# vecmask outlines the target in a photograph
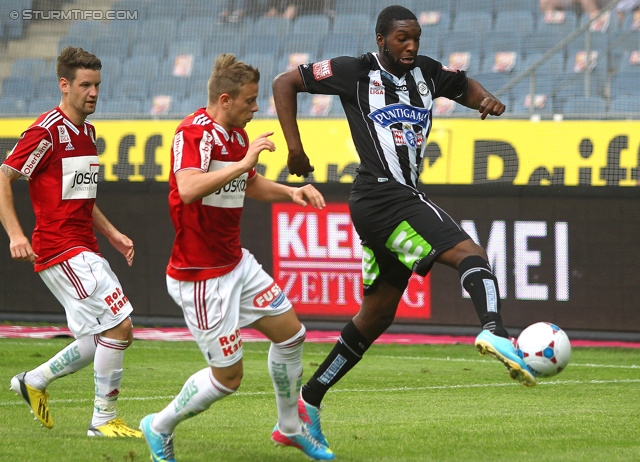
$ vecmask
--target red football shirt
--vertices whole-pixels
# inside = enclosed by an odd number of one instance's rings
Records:
[[[99,163],[95,140],[95,130],[92,124],[85,121],[82,126],[76,126],[59,110],[59,107],[43,114],[24,132],[16,145],[3,163],[16,170],[29,179],[30,194],[36,221],[32,236],[32,247],[38,258],[34,267],[36,272],[73,257],[86,249],[98,253],[98,244],[93,228],[92,212],[96,198]]]
[[[174,279],[185,281],[197,281],[221,276],[231,271],[240,261],[242,254],[240,239],[240,223],[247,181],[256,174],[255,168],[233,180],[218,191],[190,204],[185,204],[180,198],[174,173],[187,169],[195,169],[205,172],[217,170],[244,158],[248,149],[248,137],[244,129],[234,129],[229,133],[209,117],[205,108],[201,108],[183,120],[178,127],[174,136],[171,151],[171,163],[172,167],[169,177],[169,198],[170,214],[176,233],[171,256],[166,273]]]

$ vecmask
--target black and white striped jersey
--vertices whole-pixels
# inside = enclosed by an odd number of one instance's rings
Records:
[[[466,72],[449,68],[426,56],[416,56],[414,68],[399,79],[382,68],[376,53],[367,53],[357,58],[345,56],[298,66],[308,93],[338,95],[345,111],[354,143],[360,159],[358,174],[379,182],[394,181],[416,188],[419,171],[432,122],[432,110],[435,98],[443,96],[454,100],[463,95],[467,87]]]

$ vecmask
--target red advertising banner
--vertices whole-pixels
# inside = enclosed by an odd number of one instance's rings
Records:
[[[360,240],[352,224],[347,203],[329,203],[321,210],[310,208],[303,209],[299,205],[287,203],[272,204],[273,256],[273,276],[294,305],[299,315],[352,316],[356,314],[362,301],[362,282],[361,269],[362,253]],[[414,274],[411,278],[397,311],[396,319],[430,319],[431,313],[430,276],[424,278]]]

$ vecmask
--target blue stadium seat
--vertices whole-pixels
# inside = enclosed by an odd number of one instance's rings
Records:
[[[501,74],[505,76],[513,76],[521,72],[524,68],[522,55],[514,51],[494,51],[486,54],[482,63],[481,72],[486,73]],[[515,55],[510,54],[515,52]]]
[[[564,36],[560,31],[557,30],[553,31],[533,31],[524,35],[522,43],[525,58],[532,53],[545,53],[562,41]],[[566,53],[566,47],[565,47],[558,51],[564,60]]]
[[[586,53],[587,45],[587,39],[589,42],[590,51],[597,51],[597,63],[595,71],[604,74],[608,71],[609,43],[609,39],[608,35],[599,33],[591,33],[588,37],[584,34],[579,35],[567,45],[567,65],[570,66],[575,62],[577,53],[585,51]]]
[[[42,58],[18,58],[12,63],[11,72],[11,76],[18,77],[29,77],[36,79],[40,77],[46,73],[46,61]]]
[[[171,75],[163,75],[157,77],[149,87],[150,95],[152,97],[156,95],[170,95],[174,99],[182,99],[186,97],[187,93],[187,84],[190,79],[183,77],[179,77]]]
[[[469,53],[469,62],[465,69],[474,72],[479,72],[481,63],[481,34],[474,31],[468,31],[464,32],[452,32],[445,34],[442,38],[442,51],[441,60],[443,64],[463,68],[450,60],[453,53]]]
[[[599,96],[578,96],[570,98],[566,101],[563,107],[564,117],[586,119],[601,119],[606,111],[606,102],[604,98]]]
[[[281,42],[277,35],[273,34],[251,34],[246,37],[244,44],[244,54],[271,54],[275,57],[281,56],[281,51],[282,49]]]
[[[516,94],[512,106],[508,111],[513,114],[524,115],[536,114],[545,115],[552,115],[554,111],[553,101],[551,93],[536,92],[532,98],[529,93]]]
[[[502,51],[516,51],[522,59],[524,57],[523,48],[523,33],[516,31],[505,31],[498,30],[492,32],[483,37],[482,44],[482,50],[483,56],[493,52]]]
[[[148,18],[153,19],[167,18],[174,21],[182,19],[184,7],[183,1],[167,0],[154,0],[149,3],[147,10]],[[216,2],[196,2],[199,3],[218,3]]]
[[[294,20],[293,25],[292,33],[296,34],[305,33],[315,33],[323,35],[330,31],[330,21],[328,16],[317,14],[311,14],[309,15],[299,16]]]
[[[337,15],[334,20],[332,29],[333,33],[352,33],[366,35],[364,34],[375,35],[375,21],[371,20],[370,16],[364,13],[351,13],[347,14]]]
[[[60,98],[53,98],[49,97],[47,98],[36,98],[32,100],[28,103],[27,109],[27,113],[30,115],[35,116],[39,115],[59,105],[60,101]]]
[[[179,23],[177,20],[165,18],[152,18],[143,22],[137,37],[138,40],[149,39],[162,40],[164,44],[168,44],[175,40],[177,36],[177,27]]]
[[[451,18],[453,16],[455,7],[455,2],[450,0],[421,0],[416,7],[417,11],[413,11],[417,14],[418,11],[440,11],[444,13]]]
[[[166,47],[165,41],[152,38],[145,39],[144,38],[135,41],[132,45],[131,52],[131,57],[148,56],[153,56],[157,58],[161,58],[165,56],[167,52]]]
[[[422,9],[415,12],[422,30],[422,39],[430,39],[441,35],[447,33],[451,30],[452,19],[450,15],[447,11],[427,10]]]
[[[304,60],[307,62],[315,61],[320,55],[320,47],[322,38],[324,34],[309,32],[311,33],[295,33],[285,38],[282,49],[282,55],[289,55],[293,53],[301,53],[308,54],[308,59]]]
[[[229,53],[233,54],[237,57],[241,57],[246,52],[245,49],[244,35],[230,34],[222,30],[214,29],[213,33],[209,40],[209,42],[203,51],[204,55],[208,58],[215,57],[223,53]]]
[[[17,77],[9,76],[2,79],[2,97],[6,97],[21,98],[28,101],[35,96],[35,79],[31,77],[25,76]]]
[[[114,117],[117,118],[125,118],[133,116],[139,116],[144,112],[141,100],[130,97],[124,98],[119,98],[105,101],[98,105],[95,116],[102,118]]]
[[[361,45],[360,35],[353,33],[346,32],[342,33],[334,32],[329,32],[321,41],[320,59],[327,59],[339,56],[358,56],[364,52]]]
[[[27,115],[27,101],[23,98],[8,96],[3,95],[0,99],[0,117],[9,116],[18,116]]]
[[[609,114],[613,116],[618,116],[622,117],[627,116],[632,116],[637,119],[640,118],[640,93],[635,95],[628,95],[617,97],[612,99],[609,108]]]
[[[289,19],[282,17],[264,17],[264,16],[256,19],[250,26],[250,33],[261,35],[265,34],[276,35],[281,40],[293,31],[293,22]]]
[[[565,72],[565,59],[559,54],[554,54],[544,62],[538,65],[536,72],[537,80],[540,81],[544,80],[553,81]],[[529,53],[523,62],[522,70],[526,70],[531,66],[539,61],[542,57],[544,53]]]
[[[93,40],[103,36],[105,33],[106,26],[104,26],[102,22],[98,21],[88,20],[74,20],[70,25],[67,31],[67,35],[72,36],[83,36]]]
[[[154,83],[154,79],[146,79],[142,77],[137,79],[125,79],[123,78],[111,92],[111,96],[112,98],[116,97],[124,99],[129,99],[127,98],[142,100],[146,99],[149,93],[150,86]]]
[[[620,30],[619,23],[619,19],[616,12],[610,12],[605,14],[591,24],[589,28],[592,34],[597,34],[612,35],[616,33]],[[580,27],[591,21],[589,14],[582,14],[578,21],[578,27]]]
[[[563,109],[566,103],[572,99],[595,96],[602,97],[604,93],[604,83],[596,78],[590,78],[588,87],[586,86],[584,76],[580,74],[573,74],[565,73],[555,88],[554,99],[559,108]]]
[[[167,57],[171,59],[179,55],[193,55],[195,59],[199,59],[203,54],[203,44],[201,40],[179,40],[169,44],[167,52]]]
[[[421,39],[419,53],[430,57],[436,60],[440,61],[442,56],[442,36],[446,33],[441,33],[437,35],[429,36],[424,34],[424,27]],[[377,51],[376,49],[371,51]],[[375,42],[373,45],[375,46]]]
[[[640,50],[640,30],[634,31],[622,31],[614,33],[610,36],[609,43],[610,50],[609,55],[609,65],[611,70],[616,71],[619,69],[621,61],[625,52],[637,50]]]
[[[120,74],[121,80],[139,80],[141,79],[153,81],[157,76],[160,63],[157,57],[146,55],[147,56],[142,55],[140,56],[133,56],[124,60]]]
[[[202,18],[206,18],[212,23],[224,9],[227,3],[226,1],[212,1],[192,0],[182,1],[183,13],[182,18],[186,20]]]
[[[61,92],[59,86],[59,79],[55,76],[48,75],[44,75],[36,80],[35,87],[35,96],[38,98],[47,98],[47,97],[59,99],[61,96]]]
[[[494,14],[494,0],[455,0],[451,3],[454,3],[455,13],[456,17],[460,12],[469,12],[473,13],[477,12],[488,13],[492,15]]]
[[[631,74],[635,74],[636,78],[640,78],[640,47],[639,49],[624,52],[621,59],[619,63],[619,71],[625,73]],[[640,86],[640,82],[638,82],[639,87]]]
[[[627,72],[619,71],[611,76],[610,85],[610,97],[615,98],[627,95],[640,95],[640,87],[638,84],[638,72]]]
[[[129,56],[129,42],[126,37],[105,37],[96,39],[91,50],[90,51],[100,58],[110,56],[122,57],[123,58]]]
[[[527,11],[535,17],[539,9],[539,0],[493,0],[494,4],[494,10],[496,14],[506,11]]]
[[[460,11],[458,10],[452,24],[452,31],[457,32],[476,31],[483,35],[493,29],[493,17],[490,12],[480,11],[470,11],[466,10]]]
[[[539,14],[537,21],[536,30],[540,32],[550,33],[557,32],[564,36],[568,35],[577,28],[577,15],[572,11],[557,11],[550,14]],[[560,21],[559,14],[563,13],[564,17]]]
[[[208,96],[208,77],[203,77],[193,76],[187,84],[188,88],[188,92],[187,99],[196,99],[200,101],[200,106],[194,107],[192,110],[206,105]]]
[[[494,28],[495,32],[512,32],[521,33],[534,30],[535,23],[533,14],[529,11],[515,10],[505,10],[496,12],[496,18]]]
[[[508,74],[496,72],[486,72],[476,73],[468,75],[473,79],[478,81],[481,85],[491,93],[495,94],[507,84],[513,76]],[[506,96],[500,96],[501,101],[511,98],[511,92],[507,92]]]

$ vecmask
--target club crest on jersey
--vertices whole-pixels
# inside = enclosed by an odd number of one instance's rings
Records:
[[[424,81],[421,81],[417,83],[417,87],[418,91],[422,96],[427,96],[425,95],[429,94],[429,89],[427,85]]]
[[[383,107],[369,114],[368,117],[378,124],[385,128],[398,123],[402,124],[417,125],[426,129],[430,113],[429,109],[398,103]]]
[[[68,132],[65,126],[61,125],[60,125],[56,128],[58,128],[59,136],[59,142],[62,143],[69,143],[71,142],[69,133]]]
[[[280,287],[274,282],[270,287],[258,295],[254,299],[254,306],[258,308],[265,308],[267,305],[273,309],[277,309],[285,300],[285,296]]]

